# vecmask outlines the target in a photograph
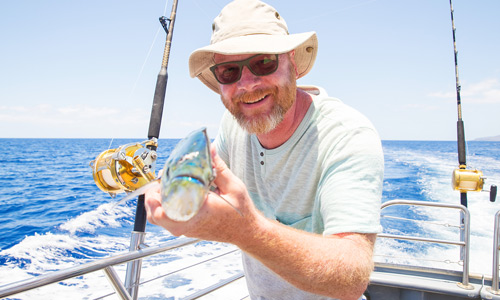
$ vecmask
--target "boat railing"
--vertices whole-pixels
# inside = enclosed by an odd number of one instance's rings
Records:
[[[462,270],[462,278],[461,287],[466,289],[470,287],[469,282],[469,262],[470,252],[469,248],[470,232],[470,214],[467,208],[461,205],[436,202],[410,201],[411,200],[391,200],[393,201],[388,201],[382,204],[381,210],[384,210],[385,208],[397,205],[418,206],[447,208],[460,210],[463,221],[460,227],[461,233],[461,241],[456,241],[430,238],[407,235],[400,235],[384,233],[378,234],[378,238],[383,238],[413,241],[459,246],[461,248]]]
[[[489,288],[489,291],[494,294],[500,294],[499,285],[499,266],[500,234],[500,210],[495,215],[494,227],[493,246],[493,254],[492,281],[491,288]]]
[[[29,279],[8,284],[0,287],[0,298],[4,298],[9,296],[38,288],[44,286],[97,271],[102,270],[109,280],[117,295],[121,299],[130,300],[134,299],[130,295],[127,289],[119,278],[113,267],[114,266],[140,259],[167,251],[197,243],[200,240],[188,238],[180,238],[155,246],[147,246],[143,245],[139,250],[129,252],[87,263],[77,266],[37,276]],[[243,277],[242,272],[222,281],[207,288],[203,289],[185,299],[195,299],[209,293]],[[225,253],[216,257],[211,257],[209,260],[237,251],[233,250],[228,253]],[[199,264],[199,262],[192,265]]]
[[[112,256],[69,268],[41,275],[28,279],[0,286],[0,298],[3,298],[83,275],[102,270],[115,290],[115,294],[121,299],[133,299],[129,292],[130,287],[124,285],[117,275],[114,269],[115,266],[197,243],[200,240],[188,238],[178,238],[159,245],[151,246],[141,245],[140,249]],[[386,202],[381,206],[381,210],[397,205],[438,207],[459,210],[461,214],[460,230],[463,231],[459,241],[421,237],[413,235],[400,235],[385,233],[378,234],[379,238],[414,241],[458,246],[461,248],[462,272],[456,274],[461,280],[457,285],[466,290],[470,287],[469,276],[470,215],[468,210],[465,206],[445,203],[414,201],[396,200]],[[493,294],[500,294],[499,288],[500,212],[496,213],[495,218],[492,284],[488,291]],[[202,289],[187,297],[186,299],[195,299],[212,292],[243,277],[243,273],[242,272]],[[215,259],[211,257],[203,261],[195,263],[191,266]],[[230,252],[219,255],[215,258],[221,257],[238,250],[231,250]]]

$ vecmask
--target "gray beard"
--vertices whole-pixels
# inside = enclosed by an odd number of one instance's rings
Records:
[[[244,115],[240,114],[236,115],[235,118],[240,126],[250,134],[265,134],[271,131],[277,127],[283,120],[286,112],[281,106],[278,105],[273,108],[272,114],[248,120]]]

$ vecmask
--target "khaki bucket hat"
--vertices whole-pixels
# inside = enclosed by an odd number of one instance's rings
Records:
[[[295,60],[300,78],[310,71],[314,63],[317,54],[318,44],[316,32],[309,32],[297,34],[289,34],[286,22],[276,9],[265,3],[257,0],[235,0],[224,7],[219,15],[214,19],[212,35],[210,45],[196,50],[190,56],[189,61],[190,77],[197,77],[206,85],[216,93],[220,93],[218,83],[209,69],[214,63],[214,53],[226,55],[254,54],[258,53],[273,54],[285,53],[295,49]]]

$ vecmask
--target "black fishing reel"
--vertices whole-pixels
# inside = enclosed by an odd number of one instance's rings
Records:
[[[486,177],[484,177],[482,171],[478,170],[471,170],[463,168],[459,168],[454,170],[452,176],[452,185],[454,190],[458,190],[461,193],[474,192],[484,191],[490,193],[490,201],[493,202],[496,200],[497,189],[497,185],[491,185],[490,190],[485,190],[484,187]]]
[[[90,162],[90,165],[95,183],[101,190],[107,193],[112,197],[119,193],[125,192],[129,193],[143,186],[149,182],[155,179],[155,170],[157,155],[155,150],[157,147],[157,139],[153,139],[138,143],[132,143],[121,146],[115,149],[110,149],[105,151],[98,155],[96,159]]]

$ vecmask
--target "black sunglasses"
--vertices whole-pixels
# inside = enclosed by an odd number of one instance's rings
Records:
[[[229,84],[237,82],[241,77],[243,66],[246,66],[255,76],[265,76],[274,73],[278,67],[278,54],[258,54],[241,61],[224,62],[210,67],[210,70],[220,84]]]

